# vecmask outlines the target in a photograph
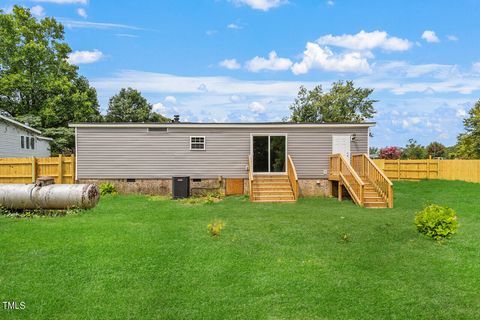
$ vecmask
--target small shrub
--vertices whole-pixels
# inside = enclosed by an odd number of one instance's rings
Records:
[[[207,228],[210,235],[215,237],[219,236],[221,232],[225,225],[223,222],[219,221],[209,224],[208,224]]]
[[[99,185],[101,186],[99,187],[101,196],[102,195],[107,195],[111,194],[113,195],[118,193],[114,184],[109,182],[106,182]]]
[[[415,224],[419,232],[420,232],[436,240],[447,238],[456,233],[458,226],[457,217],[455,211],[449,207],[432,204],[416,214],[415,219]]]
[[[179,201],[184,204],[190,205],[205,204],[211,204],[219,202],[223,199],[224,195],[222,193],[218,192],[209,192],[204,195],[194,196],[191,197],[178,200]]]
[[[7,215],[11,213],[11,211],[4,207],[0,205],[0,215]]]
[[[340,239],[342,243],[346,243],[350,242],[350,235],[346,233],[342,233],[340,236]]]

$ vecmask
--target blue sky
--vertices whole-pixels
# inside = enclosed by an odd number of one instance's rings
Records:
[[[232,0],[156,1],[56,0],[16,1],[2,0],[0,7],[8,11],[15,4],[26,6],[38,17],[53,16],[65,25],[66,39],[74,51],[70,57],[97,90],[102,109],[106,110],[109,98],[121,88],[130,86],[139,90],[154,106],[155,110],[169,116],[179,113],[184,121],[278,121],[289,114],[288,108],[302,84],[309,88],[321,83],[327,91],[332,81],[353,79],[357,85],[375,89],[374,98],[378,100],[372,142],[373,146],[404,145],[410,137],[424,144],[436,140],[448,145],[455,144],[457,134],[463,131],[462,119],[480,96],[480,24],[478,20],[480,1],[422,0],[375,1],[341,0]]]

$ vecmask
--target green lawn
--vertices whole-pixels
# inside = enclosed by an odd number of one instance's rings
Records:
[[[0,301],[25,301],[26,310],[7,311],[0,305],[0,318],[43,319],[223,319],[227,318],[266,319],[480,319],[480,185],[460,182],[428,181],[395,183],[395,209],[362,209],[347,201],[340,203],[335,199],[302,199],[296,204],[252,204],[242,197],[232,197],[215,204],[187,205],[169,200],[155,200],[141,196],[118,196],[103,198],[95,209],[81,214],[58,218],[17,219],[0,217]],[[460,231],[450,240],[439,243],[425,238],[416,231],[413,224],[414,213],[429,202],[451,206],[459,213]],[[216,219],[224,220],[226,227],[219,238],[212,238],[207,232],[206,225]],[[350,235],[348,243],[340,240],[343,233]]]

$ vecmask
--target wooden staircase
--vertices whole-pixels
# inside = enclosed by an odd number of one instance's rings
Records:
[[[253,197],[252,201],[257,202],[294,202],[295,199],[291,185],[287,175],[255,175],[252,185],[253,190]]]
[[[355,203],[366,208],[393,208],[393,184],[366,154],[352,155],[351,163],[346,160],[344,156],[340,154],[335,154],[330,157],[330,173],[329,180],[338,182],[337,187],[338,199],[341,201],[343,197],[343,189],[345,188]]]
[[[369,182],[367,177],[361,177],[365,184],[364,187],[364,199],[363,206],[367,208],[385,208],[389,207],[387,202],[377,190],[373,184]]]
[[[298,179],[293,161],[290,156],[287,156],[287,173],[285,174],[265,175],[261,174],[254,175],[252,169],[252,160],[250,156],[249,161],[249,179],[250,201],[255,202],[295,202],[298,198],[299,191],[298,184]]]

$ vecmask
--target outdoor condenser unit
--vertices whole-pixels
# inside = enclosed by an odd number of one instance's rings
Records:
[[[172,180],[172,193],[173,199],[186,198],[190,196],[190,177],[173,177]]]

